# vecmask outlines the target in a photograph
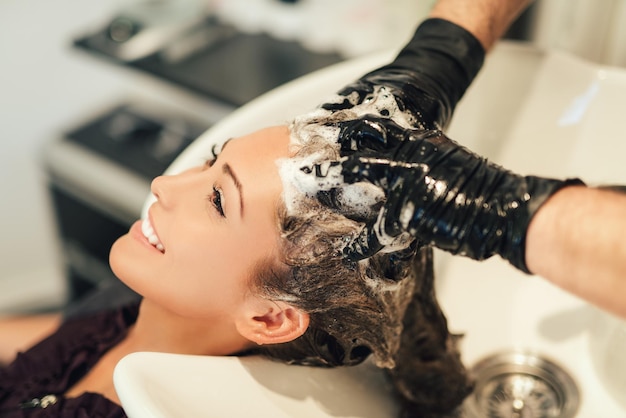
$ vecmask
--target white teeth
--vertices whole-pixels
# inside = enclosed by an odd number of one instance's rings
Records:
[[[163,252],[164,248],[154,231],[154,229],[148,219],[144,219],[141,227],[143,235],[147,238],[148,241],[160,251]]]

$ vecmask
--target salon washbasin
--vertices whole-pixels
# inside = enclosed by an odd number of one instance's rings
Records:
[[[450,136],[509,168],[525,173],[558,176],[580,176],[590,183],[626,182],[626,168],[619,159],[626,153],[626,143],[618,141],[621,130],[620,106],[626,99],[626,70],[601,67],[561,53],[540,51],[529,46],[510,42],[501,42],[489,57],[484,69],[459,106],[449,130]],[[608,365],[603,360],[609,355],[620,358],[618,347],[599,344],[598,324],[622,324],[538,277],[525,276],[498,258],[481,263],[437,252],[437,292],[452,331],[465,333],[461,348],[464,362],[470,367],[485,356],[509,350],[537,353],[556,362],[572,379],[578,389],[575,417],[626,417],[626,404],[606,377]],[[115,370],[115,382],[121,401],[131,418],[178,416],[247,417],[253,410],[256,417],[392,417],[396,410],[380,372],[367,363],[354,369],[316,370],[280,364],[257,358],[194,357],[156,353],[135,353],[123,359]],[[203,162],[213,144],[270,124],[287,122],[290,117],[307,110],[357,76],[387,61],[394,53],[389,52],[346,62],[304,77],[274,90],[236,111],[196,140],[167,171],[173,173]]]
[[[498,258],[479,263],[471,260],[449,257],[440,276],[438,292],[452,329],[467,333],[461,346],[465,363],[471,365],[492,353],[511,349],[531,350],[555,361],[572,377],[579,390],[577,417],[626,417],[626,337],[626,323],[557,288],[539,277],[527,276],[515,270]],[[511,123],[503,144],[495,153],[493,159],[504,166],[520,173],[560,177],[580,177],[590,185],[626,184],[626,166],[623,162],[626,146],[623,140],[623,110],[626,100],[626,70],[593,64],[567,54],[553,51],[543,53],[523,103]],[[462,127],[457,125],[450,135],[462,138]]]

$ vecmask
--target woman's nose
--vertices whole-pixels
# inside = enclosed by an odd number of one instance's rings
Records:
[[[151,183],[151,192],[160,203],[164,206],[168,206],[170,201],[170,197],[172,186],[172,176],[157,176]]]
[[[174,175],[165,175],[154,178],[151,184],[151,192],[161,204],[163,206],[168,207],[173,205],[178,200],[182,199],[185,194],[185,191],[189,191],[194,185],[201,181],[201,178],[196,174],[199,174],[201,170],[193,168]]]

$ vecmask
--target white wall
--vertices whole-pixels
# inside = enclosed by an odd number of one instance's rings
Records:
[[[0,153],[0,190],[2,202],[0,213],[0,281],[1,297],[7,298],[20,291],[18,282],[32,281],[34,287],[43,287],[50,292],[53,304],[61,296],[58,252],[56,248],[49,204],[39,164],[39,151],[42,145],[59,134],[65,124],[82,115],[106,92],[106,85],[112,82],[104,78],[94,87],[94,75],[80,59],[76,60],[69,48],[70,36],[78,29],[84,29],[85,23],[101,17],[114,2],[43,1],[3,0],[0,4],[0,135],[2,139]]]
[[[531,38],[535,44],[543,48],[555,48],[564,50],[594,62],[620,66],[626,66],[626,1],[622,0],[539,0],[536,5],[537,13]]]

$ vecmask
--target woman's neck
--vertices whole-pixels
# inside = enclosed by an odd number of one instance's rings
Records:
[[[252,347],[253,343],[243,338],[237,331],[232,321],[227,318],[215,318],[211,321],[186,318],[164,309],[148,300],[144,299],[141,303],[136,323],[130,328],[126,337],[102,356],[91,370],[74,385],[66,391],[66,397],[75,397],[87,392],[99,393],[114,402],[120,404],[113,382],[113,371],[116,365],[123,357],[134,352],[145,351],[195,355],[229,355],[238,353]]]
[[[153,351],[179,354],[202,355],[229,355],[241,352],[252,347],[253,343],[241,336],[229,318],[215,318],[210,321],[183,317],[163,308],[149,300],[144,299],[141,303],[136,323],[130,330],[122,344],[126,346],[126,351]]]

